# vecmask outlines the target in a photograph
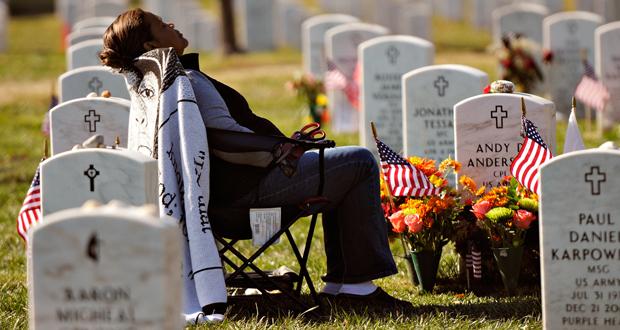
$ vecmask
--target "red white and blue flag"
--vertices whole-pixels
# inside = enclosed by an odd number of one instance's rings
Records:
[[[384,177],[393,196],[410,196],[419,197],[439,194],[440,190],[433,185],[423,172],[419,170],[409,162],[393,151],[384,143],[378,139],[375,139],[379,153],[381,166]]]
[[[324,77],[324,85],[327,90],[341,90],[346,96],[349,102],[356,108],[358,108],[359,102],[359,79],[356,78],[359,76],[359,66],[356,66],[353,78],[349,78],[332,60],[328,59],[327,62],[327,71]]]
[[[583,76],[576,88],[574,95],[576,99],[582,102],[587,106],[595,109],[599,111],[603,111],[607,102],[609,101],[610,97],[608,90],[602,82],[598,80],[594,70],[587,60],[583,60],[584,72]]]
[[[522,131],[524,139],[521,149],[513,161],[510,167],[511,174],[524,186],[535,193],[540,194],[539,177],[539,166],[553,157],[547,146],[538,132],[535,125],[524,116],[522,119]]]
[[[41,205],[40,182],[40,163],[37,167],[35,174],[18,215],[17,222],[17,229],[18,233],[27,243],[28,237],[27,233],[29,229],[40,221],[41,217]]]

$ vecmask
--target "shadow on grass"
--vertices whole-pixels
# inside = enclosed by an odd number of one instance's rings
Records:
[[[457,298],[445,304],[424,304],[424,294],[409,307],[401,308],[388,307],[370,302],[363,304],[353,304],[336,300],[321,300],[321,307],[314,310],[304,312],[295,308],[291,300],[283,296],[279,296],[273,301],[257,296],[251,298],[229,299],[230,306],[227,314],[228,320],[262,320],[270,324],[276,324],[279,319],[293,317],[307,324],[320,324],[348,318],[353,316],[370,318],[380,323],[382,319],[388,322],[397,318],[402,321],[406,321],[421,318],[432,318],[440,314],[453,318],[497,320],[499,321],[529,317],[539,318],[541,314],[541,306],[539,294],[528,289],[518,291],[522,295],[508,297],[503,294],[500,288],[496,288],[495,295],[485,299],[493,301],[469,301]],[[309,295],[302,295],[301,299],[311,304],[312,300]],[[474,296],[473,300],[478,300]]]

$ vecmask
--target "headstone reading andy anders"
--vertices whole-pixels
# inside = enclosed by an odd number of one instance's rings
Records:
[[[456,178],[458,183],[458,175],[467,175],[476,181],[479,186],[495,187],[501,181],[504,176],[510,175],[510,166],[513,159],[518,153],[524,139],[520,136],[521,128],[521,98],[524,98],[527,111],[527,118],[536,125],[541,136],[553,154],[555,149],[555,136],[556,123],[554,105],[551,101],[534,95],[518,93],[494,93],[474,96],[457,103],[454,107],[455,147],[455,159],[461,163],[462,167]]]
[[[352,16],[340,14],[325,14],[323,15],[317,15],[307,19],[302,24],[302,55],[304,72],[312,74],[315,78],[322,79],[324,73],[327,69],[325,55],[325,32],[333,27],[342,24],[360,21]]]
[[[570,153],[551,159],[540,167],[541,183],[540,222],[542,285],[543,323],[545,329],[618,329],[620,325],[620,216],[618,204],[620,197],[620,151],[612,150],[590,149]]]
[[[60,103],[79,98],[82,98],[93,92],[100,96],[104,90],[108,90],[112,96],[129,100],[130,98],[126,83],[123,76],[113,72],[107,68],[102,66],[92,66],[88,67],[84,67],[68,71],[64,73],[58,78],[59,94],[59,101]]]
[[[433,65],[414,70],[404,75],[402,79],[403,83],[403,148],[405,156],[417,156],[430,158],[439,162],[450,156],[455,157],[454,139],[453,108],[455,104],[469,97],[481,94],[484,87],[488,82],[487,74],[477,69],[461,65]]]
[[[103,39],[98,39],[96,40],[89,40],[81,42],[75,45],[69,47],[66,52],[67,54],[67,71],[78,68],[88,66],[97,66],[102,64],[99,58],[99,54],[103,48]]]
[[[358,48],[358,55],[361,65],[361,81],[360,92],[361,96],[359,129],[361,145],[368,147],[376,145],[370,127],[370,122],[374,122],[378,133],[382,140],[394,150],[402,150],[403,141],[401,79],[404,74],[410,71],[433,63],[434,55],[434,47],[432,43],[416,37],[398,35],[400,36],[384,36],[371,39],[360,44]],[[376,148],[371,148],[377,157]]]
[[[603,120],[603,126],[605,129],[612,127],[614,123],[620,123],[620,22],[614,22],[600,26],[595,31],[595,54],[596,74],[608,90],[610,97],[605,110],[602,114]]]
[[[554,58],[545,78],[550,91],[552,101],[556,104],[556,110],[568,117],[571,109],[571,99],[577,85],[583,75],[582,52],[586,52],[588,61],[592,66],[594,62],[594,31],[602,22],[602,17],[586,12],[563,12],[547,16],[543,22],[543,47],[552,51]],[[582,113],[584,107],[578,107],[578,114]]]
[[[181,329],[183,325],[181,317],[182,300],[181,239],[176,221],[169,218],[158,218],[157,211],[146,208],[132,208],[112,203],[104,207],[71,209],[46,217],[44,221],[30,231],[28,259],[29,323],[31,329],[51,330],[72,329],[114,330],[119,329]]]
[[[105,140],[108,144],[112,144],[118,135],[122,147],[126,147],[129,121],[129,114],[130,102],[125,99],[117,98],[89,97],[77,99],[62,103],[50,110],[50,129],[51,147],[52,155],[69,150],[75,145],[83,142],[87,139],[94,135],[103,135]]]
[[[381,36],[387,35],[390,32],[385,28],[378,25],[363,23],[348,23],[331,28],[326,32],[325,37],[327,59],[332,61],[335,65],[349,81],[354,81],[354,74],[358,61],[358,46],[364,41]],[[349,98],[354,96],[345,94],[344,90],[336,90],[332,89],[327,91],[331,113],[332,127],[333,131],[341,133],[358,131],[359,125],[359,120],[358,111]]]
[[[115,200],[119,200],[131,205],[157,204],[157,164],[155,160],[136,152],[124,149],[90,148],[66,152],[50,158],[44,161],[41,168],[41,186],[42,206],[41,211],[44,216],[63,210],[80,206],[86,201],[92,199],[105,203]],[[171,197],[171,202],[176,198]]]

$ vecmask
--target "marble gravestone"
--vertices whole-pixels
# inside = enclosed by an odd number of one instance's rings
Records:
[[[448,157],[455,158],[453,112],[454,105],[463,100],[472,96],[479,95],[488,83],[488,75],[480,70],[468,66],[447,64],[428,66],[411,71],[402,77],[403,95],[403,106],[402,127],[404,133],[403,140],[404,155],[426,157],[440,162]]]
[[[92,199],[105,203],[115,200],[119,200],[131,205],[138,206],[146,204],[157,204],[158,196],[157,162],[153,159],[134,151],[123,149],[89,148],[66,152],[52,157],[42,162],[41,169],[41,211],[44,217],[59,211],[80,206],[85,202]]]
[[[181,329],[183,325],[182,318],[182,279],[181,268],[182,256],[181,237],[176,222],[169,218],[158,218],[156,209],[130,207],[117,203],[100,207],[89,207],[67,210],[46,217],[42,223],[31,230],[27,254],[29,321],[30,329],[92,329],[103,330],[126,329]]]
[[[620,215],[618,205],[620,198],[620,151],[612,150],[591,149],[569,153],[549,160],[540,167],[541,193],[539,214],[542,285],[543,324],[545,329],[618,329],[620,325],[620,261]]]
[[[400,34],[409,35],[428,40],[432,39],[432,8],[429,4],[423,3],[418,3],[416,4],[412,4],[405,6],[399,11],[397,21],[398,19],[398,26],[396,32]]]
[[[363,23],[348,23],[331,28],[325,33],[326,53],[327,59],[332,61],[339,70],[346,76],[348,80],[354,80],[354,75],[358,61],[358,46],[364,41],[381,36],[387,35],[389,32],[386,28],[378,25]],[[344,91],[340,90],[328,90],[327,93],[331,110],[332,130],[337,133],[354,132],[358,131],[359,127],[359,120],[358,111],[348,98]]]
[[[277,19],[274,32],[276,36],[277,45],[283,47],[289,47],[295,49],[301,49],[302,41],[302,23],[308,18],[308,14],[302,5],[294,1],[288,0],[278,0],[277,7],[278,14],[276,15]]]
[[[475,28],[482,29],[488,29],[491,27],[492,15],[493,10],[512,3],[512,0],[470,0],[469,6],[470,11],[469,16],[469,21]]]
[[[66,36],[66,45],[69,47],[77,44],[84,41],[93,40],[102,40],[104,32],[106,28],[102,27],[93,27],[89,28],[85,28],[80,30],[72,31],[70,34]]]
[[[75,23],[71,31],[79,31],[84,29],[97,28],[106,28],[113,23],[116,17],[108,16],[103,17],[93,17],[87,18]]]
[[[10,17],[9,12],[9,8],[7,3],[3,1],[0,1],[0,52],[4,52],[7,48],[8,30],[9,21]]]
[[[582,62],[582,52],[587,52],[587,60],[592,66],[594,62],[594,31],[602,22],[602,17],[586,12],[564,12],[551,15],[545,18],[543,22],[543,47],[552,51],[554,55],[554,59],[548,71],[546,79],[552,101],[556,104],[556,110],[566,117],[570,114],[572,97],[576,87],[582,77],[584,70]],[[578,107],[578,115],[583,113],[583,107]]]
[[[108,90],[112,96],[129,100],[130,98],[126,83],[123,76],[113,72],[107,68],[102,66],[92,66],[88,67],[83,67],[65,72],[58,78],[59,94],[59,101],[60,103],[79,98],[86,97],[89,93],[93,92],[99,95],[105,90]]]
[[[129,0],[91,0],[87,9],[90,15],[94,17],[115,17],[119,15],[129,9]]]
[[[361,145],[370,148],[378,159],[378,155],[369,122],[374,122],[379,136],[383,142],[398,152],[402,150],[403,130],[402,121],[403,115],[401,85],[401,79],[404,74],[414,69],[432,64],[434,59],[434,48],[433,44],[423,39],[411,36],[396,35],[394,36],[384,36],[371,39],[360,44],[358,48],[358,57],[361,64],[360,105],[359,135]]]
[[[67,52],[67,71],[87,66],[94,66],[101,65],[99,54],[103,48],[103,41],[101,38],[96,40],[90,40],[84,41],[75,45],[68,47]]]
[[[455,159],[461,163],[462,167],[456,178],[458,183],[458,175],[466,175],[474,179],[479,186],[495,187],[504,176],[510,175],[510,164],[520,149],[523,139],[520,135],[521,127],[521,98],[525,99],[527,113],[526,117],[536,125],[542,138],[549,147],[550,152],[555,155],[556,133],[556,123],[554,105],[551,101],[531,94],[513,93],[495,93],[474,96],[461,101],[454,106],[454,115]]]
[[[204,11],[199,11],[193,22],[193,33],[196,37],[196,43],[192,47],[204,52],[215,52],[219,47],[220,26],[218,20],[208,12]]]
[[[434,8],[441,17],[454,21],[459,21],[463,19],[464,13],[464,6],[465,0],[436,0],[432,1]]]
[[[620,22],[613,22],[598,27],[595,31],[595,63],[596,75],[609,91],[610,98],[602,115],[603,123],[602,121],[603,128],[607,129],[620,122]]]
[[[510,32],[514,33],[518,33],[531,40],[541,45],[543,40],[543,33],[542,24],[543,20],[548,14],[548,9],[541,5],[526,3],[518,3],[506,6],[494,10],[492,14],[493,24],[493,39],[496,43],[500,42],[502,37]]]
[[[321,79],[327,68],[325,56],[325,32],[335,26],[347,23],[358,22],[357,18],[348,15],[338,14],[325,14],[311,17],[305,20],[302,24],[302,52],[303,68],[304,72],[310,74],[315,77]]]
[[[51,153],[54,155],[71,149],[74,145],[79,144],[94,135],[103,135],[105,143],[109,145],[113,144],[117,135],[120,139],[120,147],[126,147],[129,121],[129,112],[130,104],[129,100],[118,98],[89,97],[76,99],[62,103],[50,110],[50,123]]]
[[[241,45],[248,51],[267,51],[275,48],[273,25],[274,17],[274,0],[239,0],[238,5],[240,40]]]

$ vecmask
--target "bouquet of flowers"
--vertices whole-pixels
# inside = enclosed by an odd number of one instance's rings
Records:
[[[471,211],[477,219],[477,225],[485,231],[490,242],[493,247],[516,247],[523,246],[525,242],[525,235],[532,222],[537,219],[538,207],[537,196],[519,184],[515,178],[511,177],[507,177],[502,180],[501,184],[485,192],[485,188],[479,189],[473,193],[477,196],[477,200],[473,203]],[[471,192],[471,186],[464,186]]]
[[[537,53],[540,53],[538,44],[526,38],[519,34],[510,34],[502,37],[502,41],[500,45],[495,45],[492,50],[498,59],[501,69],[501,79],[511,81],[515,83],[520,92],[531,92],[535,84],[543,80],[543,74],[535,59]]]
[[[293,79],[286,83],[286,87],[288,90],[295,91],[298,97],[307,104],[312,121],[320,124],[329,121],[327,106],[327,97],[325,94],[325,88],[322,81],[314,78],[311,74],[302,74],[298,72],[294,75]]]
[[[460,169],[460,164],[451,158],[444,160],[437,168],[434,160],[417,157],[411,157],[407,159],[410,164],[425,174],[433,185],[440,189],[440,194],[421,197],[395,197],[390,195],[388,185],[382,180],[381,185],[381,198],[384,211],[394,233],[400,234],[408,245],[408,250],[413,252],[428,251],[439,251],[449,240],[452,234],[453,223],[463,208],[460,197],[454,187],[448,186],[447,175],[456,172]]]

